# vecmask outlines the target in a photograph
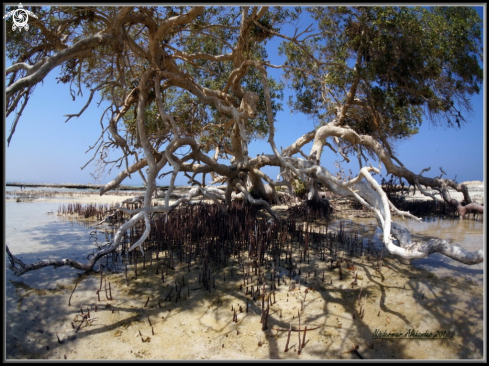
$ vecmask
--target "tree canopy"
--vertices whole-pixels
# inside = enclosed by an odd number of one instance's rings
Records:
[[[104,150],[120,151],[118,159],[111,163],[121,169],[117,178],[101,187],[101,194],[115,188],[132,173],[140,174],[147,187],[142,208],[132,211],[120,206],[121,210],[131,213],[134,217],[121,227],[109,250],[118,246],[122,232],[139,220],[145,220],[147,231],[131,248],[138,248],[149,232],[151,213],[168,211],[198,194],[214,200],[224,212],[231,200],[239,197],[264,208],[278,220],[270,204],[277,202],[276,186],[287,186],[292,194],[291,182],[298,177],[308,184],[308,199],[318,201],[318,182],[333,192],[356,199],[375,212],[384,233],[384,243],[390,251],[404,258],[420,258],[433,253],[433,243],[418,247],[401,238],[403,229],[391,223],[391,205],[370,173],[380,171],[368,164],[369,158],[383,164],[389,173],[405,179],[422,190],[421,185],[437,188],[447,202],[446,187],[464,192],[466,203],[471,203],[466,187],[448,179],[426,177],[412,172],[394,155],[391,145],[417,132],[425,116],[435,123],[460,127],[471,107],[470,96],[479,92],[482,81],[482,22],[475,10],[469,7],[285,7],[251,6],[229,7],[144,6],[118,7],[61,6],[57,7],[25,7],[36,15],[27,33],[7,28],[7,57],[13,61],[6,71],[6,116],[18,110],[8,140],[10,144],[21,113],[38,83],[59,66],[58,82],[68,85],[73,99],[81,97],[82,87],[91,90],[87,106],[98,93],[109,105],[102,114],[100,138],[92,149],[102,165],[106,165]],[[271,68],[279,69],[295,95],[288,101],[293,110],[309,114],[317,123],[317,127],[280,152],[274,141],[276,111],[280,111],[286,83],[267,74]],[[359,162],[359,175],[347,181],[337,178],[321,165],[321,155],[325,145],[347,160],[355,157]],[[171,182],[163,205],[151,208],[151,199],[162,192],[156,192],[156,180],[166,168],[171,168]],[[170,206],[169,201],[178,172],[185,174],[195,189]],[[287,58],[283,65],[274,65],[268,60],[267,45],[273,38],[281,41],[280,52]],[[268,139],[272,153],[249,157],[248,145],[254,139]],[[481,262],[483,253],[470,254],[455,251],[449,256],[468,263]],[[307,14],[314,20],[308,28],[291,32],[294,22]],[[281,174],[275,181],[260,170],[265,166],[280,166]],[[302,152],[302,147],[312,140],[313,146],[309,154]],[[182,157],[174,152],[185,145],[190,148]],[[220,182],[226,184],[225,192],[212,186]],[[78,113],[69,115],[68,120],[82,114],[86,107]],[[398,239],[400,247],[393,244],[391,234]],[[196,174],[203,174],[203,182],[195,180]],[[90,268],[103,253],[91,259]],[[211,185],[205,179],[212,176]]]

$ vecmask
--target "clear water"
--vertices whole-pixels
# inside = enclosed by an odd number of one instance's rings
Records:
[[[483,222],[472,220],[446,219],[440,218],[426,218],[421,222],[409,219],[404,219],[395,217],[394,222],[401,224],[409,229],[413,241],[425,242],[434,238],[440,238],[446,240],[450,244],[459,246],[469,251],[477,251],[485,247],[486,240]],[[436,253],[426,258],[412,261],[412,265],[429,270],[436,275],[440,277],[445,277],[462,276],[469,280],[479,284],[483,284],[485,263],[482,263],[468,266],[445,256],[441,254]],[[343,225],[353,233],[358,232],[359,236],[364,238],[364,245],[369,238],[373,242],[378,250],[382,250],[382,232],[378,226],[375,219],[365,219],[343,220]],[[339,226],[339,221],[331,224],[332,229],[338,230]],[[385,249],[383,254],[386,255]]]
[[[15,202],[15,200],[5,200],[4,242],[9,246],[11,252],[27,263],[32,263],[40,259],[55,258],[71,258],[85,263],[89,254],[93,252],[96,247],[94,243],[90,241],[90,232],[96,229],[93,224],[80,223],[69,220],[64,220],[56,216],[59,203],[46,200],[42,202]],[[483,223],[471,220],[457,220],[435,219],[419,223],[412,220],[396,219],[396,222],[402,223],[410,229],[414,240],[425,241],[435,237],[443,238],[452,244],[458,245],[470,251],[475,251],[482,248],[485,240]],[[413,265],[428,269],[439,276],[462,276],[478,284],[483,284],[484,264],[468,266],[457,262],[440,254],[435,254],[425,259],[413,261]],[[13,275],[8,268],[5,274],[7,296],[12,294],[12,288],[9,281],[22,281],[32,287],[39,288],[50,288],[55,287],[56,282],[71,283],[79,271],[71,268],[62,267],[57,269],[47,267],[40,270],[29,272],[19,278]],[[369,238],[381,250],[381,232],[374,219],[343,220],[344,227],[351,233],[358,233],[359,238],[363,238],[365,246]],[[340,222],[334,222],[329,225],[329,230],[338,230]],[[102,244],[106,239],[104,234],[98,233],[97,238]],[[54,211],[54,215],[46,214]]]
[[[88,254],[92,253],[96,246],[90,240],[90,232],[96,229],[85,224],[59,218],[56,214],[60,204],[56,202],[18,202],[6,200],[5,204],[4,241],[9,247],[11,253],[18,257],[26,263],[32,263],[42,259],[54,258],[55,259],[70,258],[86,263]],[[10,281],[21,281],[30,287],[39,288],[54,288],[58,282],[69,284],[79,271],[71,268],[59,268],[47,267],[36,271],[29,272],[19,277],[15,276],[7,267],[5,272],[7,296],[12,289],[9,285]],[[98,233],[98,241],[104,241],[106,237]],[[56,213],[53,215],[46,214],[51,211]]]

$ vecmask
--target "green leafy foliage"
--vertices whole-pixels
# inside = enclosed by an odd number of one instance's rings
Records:
[[[423,116],[428,116],[433,123],[443,123],[449,126],[459,126],[464,119],[462,111],[470,111],[469,96],[480,91],[483,75],[480,63],[482,53],[481,32],[482,23],[476,11],[469,7],[357,7],[314,7],[308,9],[312,17],[317,20],[323,33],[308,44],[308,55],[292,42],[282,45],[281,52],[286,55],[288,65],[302,70],[289,69],[288,76],[297,94],[289,103],[293,108],[309,115],[319,123],[326,123],[338,117],[338,108],[346,103],[348,93],[353,92],[354,103],[348,106],[342,122],[360,132],[374,135],[380,131],[385,136],[394,140],[404,138],[417,132]],[[320,65],[312,60],[311,54],[320,61]]]
[[[295,92],[288,101],[293,110],[305,113],[315,120],[318,126],[332,122],[340,126],[348,126],[361,134],[372,136],[387,145],[417,133],[424,117],[428,116],[432,122],[458,127],[470,110],[469,96],[479,92],[482,81],[482,21],[472,7],[457,6],[424,8],[420,7],[362,6],[294,7],[270,7],[261,14],[261,7],[210,6],[200,9],[197,15],[187,18],[193,7],[177,6],[92,7],[88,6],[61,6],[57,7],[26,7],[37,15],[28,32],[15,32],[7,26],[7,57],[14,62],[24,62],[31,65],[70,49],[80,41],[93,40],[95,35],[112,35],[115,40],[84,46],[60,64],[58,82],[68,84],[73,98],[81,94],[82,85],[90,90],[96,87],[103,100],[109,102],[113,117],[124,107],[129,111],[115,123],[117,130],[131,148],[141,148],[136,126],[136,99],[124,106],[125,100],[134,90],[143,89],[148,96],[143,121],[152,147],[157,150],[176,135],[195,138],[203,152],[207,153],[219,147],[222,158],[224,149],[232,151],[235,115],[228,108],[240,109],[246,91],[258,96],[255,116],[244,119],[248,142],[266,137],[270,131],[261,72],[253,63],[267,65],[269,50],[268,41],[275,38],[283,40],[278,52],[286,57],[283,75]],[[285,83],[269,74],[268,81],[273,117],[282,109]],[[161,85],[165,113],[170,114],[178,124],[178,132],[171,129],[162,119],[156,104],[155,75],[160,72],[166,73]],[[312,28],[292,35],[288,27],[300,19],[312,20]],[[24,67],[7,76],[7,84],[11,85],[28,73]],[[142,74],[152,72],[146,85],[140,85]],[[342,151],[347,154],[355,149],[342,141]],[[15,110],[16,100],[13,96],[8,103],[8,110]],[[124,9],[129,9],[122,22],[115,26]],[[288,33],[282,39],[279,32]]]
[[[307,184],[300,178],[296,178],[292,180],[291,184],[295,194],[298,198],[303,199],[307,196],[308,191]]]

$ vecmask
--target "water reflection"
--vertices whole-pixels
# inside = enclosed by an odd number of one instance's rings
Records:
[[[437,217],[426,217],[420,222],[414,220],[395,217],[393,221],[408,228],[414,241],[425,242],[434,238],[446,239],[450,244],[459,246],[469,251],[477,251],[483,248],[484,242],[484,227],[482,221],[471,220],[449,219]],[[412,265],[429,270],[439,277],[463,277],[467,280],[481,285],[483,283],[484,263],[467,266],[441,254],[434,254],[426,258],[412,261]],[[358,237],[363,239],[363,244],[365,248],[369,239],[379,252],[383,249],[382,232],[374,218],[356,218],[354,219],[344,219],[332,221],[328,227],[328,231],[338,232],[341,224],[350,235],[358,234]],[[384,249],[383,256],[390,256]]]
[[[9,247],[12,253],[17,256],[26,263],[32,263],[42,259],[54,258],[53,259],[71,258],[77,261],[86,262],[87,255],[97,247],[89,241],[89,233],[93,230],[88,223],[61,219],[55,215],[47,215],[46,213],[52,211],[56,212],[59,204],[50,202],[20,203],[13,201],[5,201],[6,212],[5,219],[5,242]],[[75,276],[78,271],[71,268],[58,268],[49,267],[24,274],[20,279],[29,286],[37,288],[48,288],[59,281],[69,283],[71,278]],[[6,280],[19,280],[10,270],[6,269]],[[12,286],[7,285],[7,297]]]
[[[447,219],[436,217],[432,217],[424,218],[421,223],[411,219],[404,219],[395,217],[394,222],[401,224],[408,228],[411,233],[413,241],[425,242],[434,238],[440,238],[448,241],[450,244],[459,246],[469,251],[477,251],[483,248],[484,244],[484,229],[483,222],[474,220]],[[483,284],[484,263],[477,264],[469,266],[458,262],[441,254],[436,253],[424,259],[413,260],[411,265],[429,270],[439,277],[448,277],[461,276],[468,280],[479,284]],[[382,231],[378,226],[375,219],[359,219],[350,220],[343,220],[347,226],[350,226],[353,233],[358,231],[360,236],[366,239],[371,239],[375,246],[379,249],[383,248],[382,239]],[[339,226],[339,221],[330,225],[331,228],[338,230]]]

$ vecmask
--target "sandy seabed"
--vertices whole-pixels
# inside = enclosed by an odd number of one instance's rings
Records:
[[[207,289],[199,280],[200,263],[191,263],[190,272],[186,263],[175,262],[175,270],[165,270],[163,282],[160,269],[156,275],[157,260],[153,254],[153,259],[137,265],[137,278],[133,266],[128,266],[127,285],[124,273],[103,273],[102,286],[99,274],[73,276],[73,270],[66,268],[55,269],[57,274],[49,285],[39,287],[26,284],[21,277],[11,282],[15,289],[15,306],[6,309],[6,359],[129,360],[266,360],[281,359],[304,360],[339,359],[422,359],[435,360],[484,358],[484,287],[463,277],[440,278],[429,271],[400,263],[396,258],[386,257],[381,268],[370,256],[356,257],[343,263],[340,280],[339,268],[331,269],[329,264],[312,255],[310,262],[301,264],[301,281],[294,284],[287,269],[278,266],[281,282],[270,281],[272,269],[262,266],[260,270],[266,277],[266,299],[270,302],[267,329],[263,331],[261,321],[263,298],[261,280],[259,284],[261,295],[254,300],[250,294],[246,294],[242,262],[228,262],[225,268],[210,267],[214,283]],[[107,197],[84,197],[76,202],[108,203]],[[251,268],[253,284],[256,292],[258,275]],[[357,285],[352,285],[354,268],[357,274]],[[48,276],[54,271],[51,267],[42,269]],[[175,284],[182,288],[177,300]]]

